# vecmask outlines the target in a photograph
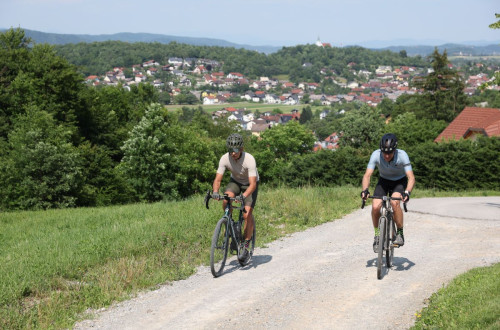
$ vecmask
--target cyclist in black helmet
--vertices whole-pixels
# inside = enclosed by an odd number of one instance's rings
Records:
[[[397,148],[397,138],[393,133],[388,133],[383,136],[380,142],[380,149],[374,151],[371,156],[365,173],[362,180],[362,189],[361,196],[365,201],[370,194],[368,189],[370,185],[370,179],[376,166],[378,167],[380,176],[374,192],[374,196],[384,196],[390,193],[392,197],[396,197],[403,198],[403,202],[408,202],[415,183],[415,179],[409,157],[405,151]],[[391,201],[394,212],[394,218],[397,228],[397,235],[394,244],[401,246],[404,245],[403,222],[403,213],[398,200]],[[372,220],[375,232],[373,247],[374,252],[378,252],[379,233],[378,224],[382,202],[382,200],[374,199],[372,206]]]
[[[226,169],[228,169],[231,173],[230,181],[224,191],[231,197],[238,196],[242,191],[243,201],[246,211],[243,215],[245,219],[244,238],[245,238],[244,245],[245,250],[242,256],[242,260],[248,259],[249,255],[248,248],[251,240],[254,226],[253,210],[257,199],[259,176],[257,170],[255,158],[251,154],[244,152],[243,139],[241,135],[237,134],[231,134],[226,141],[226,145],[228,152],[221,157],[213,185],[213,194],[214,198],[218,199],[221,182]],[[224,210],[226,201],[224,201],[223,208]]]

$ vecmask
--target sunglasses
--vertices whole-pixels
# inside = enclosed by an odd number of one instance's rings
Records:
[[[233,153],[239,153],[240,151],[240,149],[238,148],[229,148],[228,151],[230,154]]]

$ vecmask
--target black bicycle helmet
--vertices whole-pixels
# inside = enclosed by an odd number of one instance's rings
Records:
[[[392,133],[388,133],[383,136],[380,142],[380,150],[385,153],[390,153],[396,150],[397,146],[397,139],[396,135]]]
[[[243,139],[241,135],[239,134],[234,133],[229,136],[226,141],[226,145],[228,149],[241,148],[243,147]]]

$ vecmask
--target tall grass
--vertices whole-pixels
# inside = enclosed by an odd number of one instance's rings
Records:
[[[161,284],[185,278],[193,274],[198,266],[209,262],[210,240],[216,223],[223,211],[219,203],[212,201],[210,211],[203,204],[203,196],[197,196],[184,201],[95,208],[86,208],[29,212],[0,213],[0,329],[39,328],[69,328],[90,309],[97,309],[128,298],[141,290],[154,288]],[[339,218],[360,207],[359,187],[315,188],[290,189],[286,188],[267,189],[263,185],[260,189],[255,214],[257,221],[257,245],[261,246],[287,234]],[[439,195],[444,193],[418,191],[418,195]]]

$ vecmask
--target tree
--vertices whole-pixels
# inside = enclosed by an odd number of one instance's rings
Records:
[[[495,29],[500,29],[500,14],[496,13],[495,16],[498,20],[499,19],[498,21],[489,25],[490,28]]]
[[[449,68],[449,62],[446,50],[441,55],[436,48],[431,56],[433,71],[428,76],[415,81],[415,85],[424,90],[423,97],[429,100],[431,107],[424,109],[425,113],[416,112],[417,117],[443,120],[450,122],[462,111],[466,104],[467,98],[463,91],[465,85],[461,78],[456,71]]]
[[[275,126],[263,132],[260,139],[253,140],[255,155],[259,172],[265,182],[279,181],[283,170],[293,157],[311,152],[314,144],[315,138],[312,132],[300,124],[296,121],[291,121],[286,124]]]
[[[394,102],[390,99],[388,98],[383,98],[381,102],[377,105],[377,107],[383,115],[387,116],[385,117],[391,116],[394,110],[395,106]]]
[[[190,104],[190,105],[198,103],[198,98],[197,100],[196,96],[191,93],[183,93],[176,95],[174,98],[176,104]]]
[[[71,132],[54,120],[53,116],[45,111],[32,107],[26,109],[26,113],[19,116],[13,122],[13,130],[9,133],[8,150],[1,161],[0,180],[4,188],[0,190],[0,200],[4,207],[10,209],[44,209],[56,207],[68,207],[75,206],[81,180],[81,161],[78,151],[69,141]]]
[[[439,134],[443,130],[447,127],[447,123],[443,120],[417,119],[415,114],[411,112],[407,112],[396,117],[390,123],[384,127],[384,133],[394,133],[398,137],[399,145],[402,149],[407,147],[416,145],[427,142],[432,142]]]
[[[0,34],[0,137],[6,137],[10,129],[12,115],[15,110],[13,106],[13,95],[11,85],[14,80],[21,71],[26,71],[28,64],[31,39],[26,37],[24,31],[19,29],[10,29]]]
[[[380,139],[382,130],[384,124],[384,120],[378,109],[369,107],[368,105],[363,105],[360,109],[349,111],[341,121],[342,132],[342,136],[340,140],[341,145],[346,146],[351,146],[356,148],[371,147]]]
[[[498,21],[489,25],[490,28],[493,29],[500,29],[500,14],[496,13],[495,16],[498,20],[499,19]],[[495,75],[494,83],[497,85],[500,85],[500,72],[496,72]],[[483,90],[491,84],[492,83],[486,83],[481,86],[481,87]]]
[[[57,56],[52,46],[45,44],[36,44],[29,48],[30,39],[26,38],[23,31],[11,29],[0,35],[0,136],[6,137],[13,118],[26,112],[28,108],[34,106],[53,115],[54,119],[64,124],[69,129],[75,128],[76,113],[82,109],[82,104],[78,94],[86,87],[82,83],[83,79],[69,63],[64,58]],[[76,141],[78,137],[75,129],[72,139]]]
[[[136,191],[141,200],[150,201],[157,201],[167,199],[176,199],[189,196],[209,188],[208,182],[212,178],[217,161],[216,157],[213,151],[213,147],[207,139],[179,125],[175,114],[167,113],[160,104],[152,104],[147,110],[141,121],[133,128],[123,146],[124,156],[120,166],[132,186]]]
[[[312,111],[310,106],[307,106],[302,109],[302,110],[299,121],[302,124],[304,124],[312,119],[313,117]]]
[[[309,104],[310,100],[310,95],[309,93],[305,93],[302,98],[302,102],[305,104]]]

